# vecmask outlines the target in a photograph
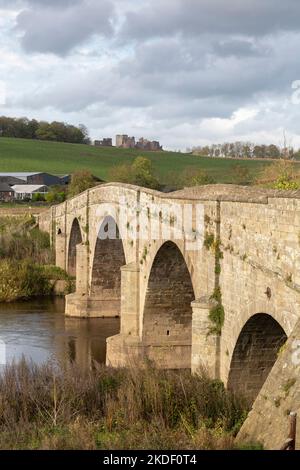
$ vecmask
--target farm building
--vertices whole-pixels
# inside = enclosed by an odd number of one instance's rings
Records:
[[[69,175],[58,176],[47,173],[39,172],[34,173],[32,172],[20,172],[16,173],[0,173],[0,182],[6,183],[10,185],[18,184],[43,185],[49,186],[60,185],[64,185],[68,184],[70,179]]]
[[[48,193],[49,189],[46,185],[15,185],[11,188],[14,191],[14,195],[16,200],[32,199],[33,195],[36,194],[44,194]]]
[[[0,201],[4,201],[6,202],[13,201],[14,199],[14,192],[10,186],[6,183],[1,183],[0,181]]]

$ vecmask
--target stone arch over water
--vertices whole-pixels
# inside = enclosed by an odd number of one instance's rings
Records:
[[[72,224],[69,241],[68,254],[68,274],[75,277],[76,275],[76,249],[77,245],[82,243],[82,236],[79,222],[77,218],[75,218]]]
[[[100,299],[114,302],[118,311],[116,315],[120,313],[121,295],[121,267],[126,265],[126,259],[123,244],[118,227],[113,217],[107,216],[103,221],[100,227],[95,247],[92,266],[91,287],[91,295],[102,297]]]
[[[191,303],[195,300],[195,296],[192,284],[191,276],[182,253],[176,244],[170,241],[163,244],[158,251],[155,257],[151,269],[146,294],[143,321],[143,340],[156,361],[156,344],[161,346],[157,350],[161,352],[158,362],[167,367],[163,360],[168,361],[168,352],[172,357],[172,367],[177,368],[191,368],[192,317],[192,310]]]

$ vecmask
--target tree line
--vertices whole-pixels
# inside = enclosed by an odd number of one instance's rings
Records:
[[[83,125],[79,125],[78,127],[62,122],[54,121],[50,123],[46,121],[38,121],[34,119],[30,120],[26,117],[18,118],[13,118],[2,116],[0,119],[0,137],[7,137],[53,141],[62,142],[84,144],[90,144],[90,141],[87,128]]]
[[[293,147],[286,145],[280,146],[272,144],[268,145],[259,145],[249,142],[235,142],[231,143],[214,144],[209,146],[204,146],[194,147],[191,151],[193,154],[217,158],[227,157],[232,158],[262,158],[277,159],[282,158],[291,159],[300,157],[300,150],[296,151]]]

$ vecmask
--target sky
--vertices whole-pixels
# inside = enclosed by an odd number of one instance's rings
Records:
[[[300,148],[300,0],[179,0],[0,0],[0,115],[64,121],[77,125],[82,123],[87,126],[93,139],[114,136],[119,133],[160,140],[166,149],[183,150],[194,146],[239,140],[282,145],[284,131],[289,144]]]

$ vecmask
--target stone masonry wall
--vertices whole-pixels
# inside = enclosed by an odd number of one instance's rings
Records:
[[[221,221],[220,232],[223,256],[220,279],[223,305],[225,310],[225,320],[221,340],[221,378],[227,383],[233,352],[241,332],[247,321],[255,314],[262,313],[271,315],[282,328],[288,337],[300,316],[300,290],[299,275],[300,269],[299,246],[300,220],[300,201],[296,199],[267,197],[256,202],[221,201],[220,217]]]

